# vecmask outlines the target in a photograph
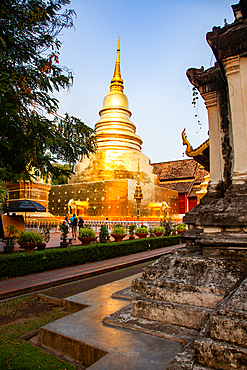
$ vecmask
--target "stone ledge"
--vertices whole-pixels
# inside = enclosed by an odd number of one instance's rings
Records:
[[[123,289],[119,291],[115,292],[112,294],[112,298],[116,298],[121,299],[131,300],[135,298],[135,299],[139,297],[143,297],[145,295],[140,293],[134,292],[133,293],[132,288],[130,285],[130,287]]]
[[[228,342],[242,346],[247,346],[247,321],[233,319],[223,316],[210,316],[210,337],[215,340],[218,340]]]
[[[201,233],[197,240],[196,241],[202,245],[212,246],[216,247],[220,247],[224,248],[233,246],[240,247],[245,247],[246,251],[247,249],[247,233],[241,233],[221,232],[217,232],[213,233]]]
[[[184,345],[194,339],[198,335],[198,331],[175,325],[167,323],[154,321],[136,317],[132,316],[132,309],[130,305],[104,318],[103,322],[107,324],[133,330],[138,331],[152,335],[167,339],[178,342]]]
[[[184,304],[172,303],[164,301],[151,300],[146,298],[135,300],[132,301],[132,316],[157,321],[169,323],[174,325],[183,326],[187,328],[198,330],[205,324],[210,315],[213,311],[211,309],[185,305]]]
[[[221,341],[222,342],[212,340],[211,338],[202,338],[200,339],[196,339],[194,343],[195,359],[196,362],[204,366],[212,367],[214,369],[224,370],[235,369],[242,370],[246,370],[247,358],[247,349],[242,347],[238,347],[238,346]]]
[[[146,293],[147,286],[153,281],[149,280],[145,280],[142,278],[137,278],[132,281],[132,291],[136,293]]]
[[[246,264],[242,261],[237,261],[221,260],[214,258],[206,258],[202,256],[193,256],[189,257],[185,256],[172,256],[169,260],[165,267],[163,265],[162,275],[155,280],[154,285],[161,287],[191,291],[196,291],[224,295],[232,290],[246,275]]]
[[[224,295],[215,294],[198,291],[192,291],[181,289],[173,289],[164,287],[158,287],[154,285],[147,285],[147,291],[146,296],[148,299],[152,299],[184,304],[189,305],[200,307],[212,308],[216,308],[219,303],[224,299]]]

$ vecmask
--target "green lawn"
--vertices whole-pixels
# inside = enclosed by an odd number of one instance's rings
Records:
[[[32,346],[31,344],[23,342],[19,339],[21,335],[28,333],[50,322],[65,316],[65,313],[59,312],[59,307],[55,307],[49,311],[40,312],[36,314],[28,313],[28,307],[33,304],[39,299],[34,295],[29,295],[24,297],[5,302],[0,303],[0,313],[1,317],[13,317],[14,321],[6,325],[6,324],[0,326],[0,369],[3,370],[29,370],[46,369],[67,370],[77,369],[70,364],[62,361],[51,355],[46,354],[37,346]],[[24,310],[27,313],[17,318],[19,312]]]

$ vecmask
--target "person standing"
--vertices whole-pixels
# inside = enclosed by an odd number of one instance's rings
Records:
[[[66,216],[63,222],[63,224],[68,226],[69,228],[69,223],[68,216]]]
[[[73,214],[73,217],[69,220],[71,220],[72,234],[72,239],[73,237],[75,241],[77,237],[77,229],[78,221],[75,214]]]
[[[84,227],[84,221],[81,216],[80,218],[79,216],[79,220],[78,223],[79,229]]]

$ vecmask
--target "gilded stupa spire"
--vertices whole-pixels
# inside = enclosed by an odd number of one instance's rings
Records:
[[[118,36],[118,42],[117,53],[116,62],[115,66],[114,75],[111,81],[110,87],[110,91],[119,92],[123,92],[124,87],[123,85],[123,81],[121,77],[120,66],[120,36]]]

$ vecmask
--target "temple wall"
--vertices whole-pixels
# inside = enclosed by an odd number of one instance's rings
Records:
[[[58,216],[65,216],[74,210],[69,208],[68,204],[71,199],[81,204],[77,212],[78,216],[97,217],[106,217],[104,218],[118,217],[122,218],[127,217],[136,217],[136,202],[134,198],[134,193],[136,186],[136,180],[122,179],[124,180],[115,180],[88,182],[60,185],[53,186],[50,192],[49,199],[49,209],[52,214]],[[151,203],[160,202],[166,202],[170,208],[169,215],[174,218],[178,218],[178,192],[157,186],[141,183],[143,194],[143,199],[141,203],[141,217],[163,217],[165,212],[150,204]]]
[[[9,197],[8,202],[9,200],[9,204],[18,200],[27,199],[34,201],[35,201],[41,204],[48,210],[49,196],[49,192],[51,188],[51,185],[47,184],[38,183],[26,182],[27,183],[21,182],[17,182],[19,183],[10,183],[6,184],[8,191]]]

